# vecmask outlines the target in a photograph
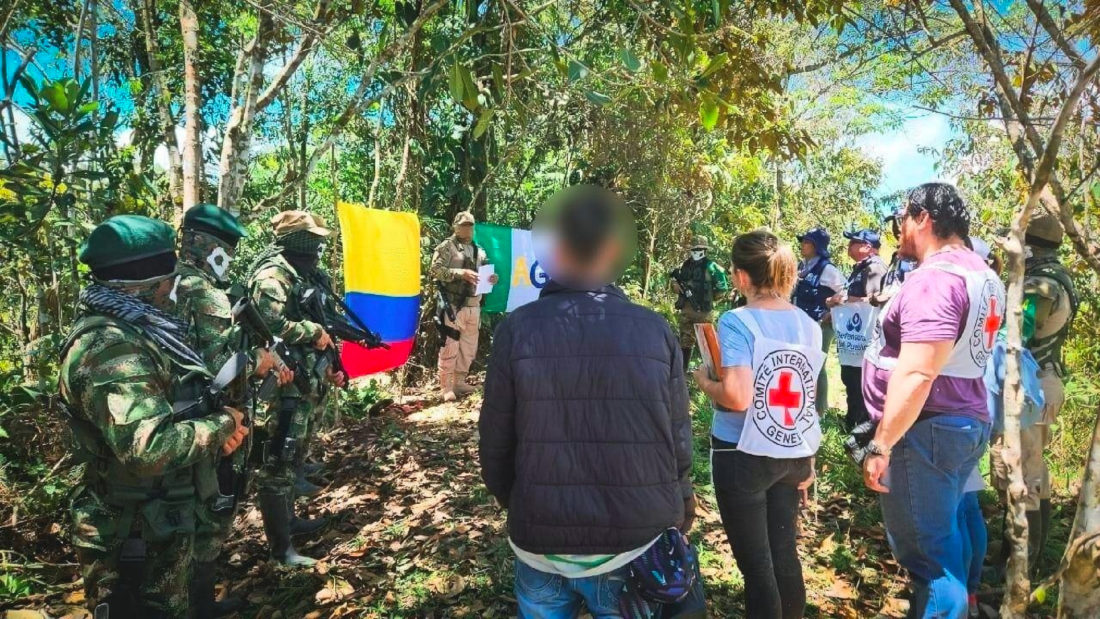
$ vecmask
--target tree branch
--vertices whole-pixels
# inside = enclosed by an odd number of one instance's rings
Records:
[[[1043,4],[1041,0],[1026,0],[1029,7],[1036,17],[1037,21],[1048,34],[1061,51],[1066,55],[1078,70],[1083,70],[1085,67],[1085,61],[1077,51],[1070,45],[1046,8]]]

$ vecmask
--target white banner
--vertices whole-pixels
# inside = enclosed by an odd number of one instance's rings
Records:
[[[878,310],[865,301],[840,304],[831,309],[832,322],[836,333],[836,345],[840,364],[846,366],[861,366],[865,352],[870,342],[875,322],[877,318]]]

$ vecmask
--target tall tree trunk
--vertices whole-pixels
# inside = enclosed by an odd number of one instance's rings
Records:
[[[184,66],[184,96],[185,118],[183,153],[182,207],[180,214],[201,202],[203,171],[201,132],[201,87],[197,64],[199,23],[191,0],[179,0],[179,15],[183,46]]]
[[[270,14],[265,11],[259,11],[259,20],[256,35],[241,51],[235,72],[232,93],[232,106],[224,134],[219,165],[219,180],[217,198],[217,205],[235,214],[240,214],[239,201],[243,190],[247,174],[252,124],[256,111],[256,102],[263,84],[263,68],[267,58],[267,42],[272,25]]]
[[[163,142],[167,150],[169,167],[167,171],[170,203],[177,208],[183,203],[182,188],[182,161],[175,129],[176,122],[171,113],[171,95],[164,72],[161,67],[153,17],[153,0],[139,0],[141,3],[140,12],[149,68]]]
[[[1100,616],[1100,588],[1097,577],[1097,566],[1100,562],[1100,409],[1098,409],[1090,451],[1086,464],[1075,519],[1071,529],[1061,576],[1059,594],[1059,617],[1066,619],[1082,619]]]

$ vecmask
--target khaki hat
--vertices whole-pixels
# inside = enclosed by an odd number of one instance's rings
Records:
[[[331,235],[331,231],[325,227],[325,222],[321,217],[305,211],[293,210],[280,212],[271,219],[276,237],[281,237],[294,232],[307,231],[313,234],[324,237]]]
[[[455,217],[453,221],[453,225],[464,225],[469,224],[471,225],[475,223],[475,219],[473,214],[469,211],[463,211],[458,213]]]
[[[694,250],[697,249],[705,249],[709,250],[709,245],[708,241],[706,237],[701,235],[697,235],[693,237],[692,242],[690,249]]]
[[[1064,232],[1062,225],[1057,216],[1045,210],[1040,210],[1030,219],[1025,236],[1026,244],[1040,247],[1057,248],[1063,242]]]

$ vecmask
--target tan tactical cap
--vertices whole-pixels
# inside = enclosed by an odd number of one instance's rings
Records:
[[[704,249],[709,250],[709,243],[706,237],[702,235],[697,235],[693,237],[691,247],[692,250],[699,249]]]
[[[325,227],[325,222],[321,217],[305,211],[295,210],[279,212],[271,220],[277,238],[297,231],[307,231],[322,237],[330,236],[331,231]]]
[[[1029,244],[1051,247],[1057,247],[1062,243],[1064,235],[1062,224],[1057,216],[1044,209],[1039,209],[1031,219],[1027,228],[1025,241]]]
[[[475,219],[473,214],[469,211],[459,212],[454,218],[453,225],[464,225],[469,224],[471,225],[475,223]]]

